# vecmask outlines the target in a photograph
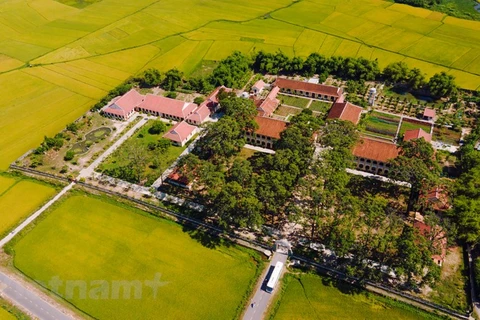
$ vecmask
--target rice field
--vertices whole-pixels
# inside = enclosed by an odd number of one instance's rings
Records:
[[[4,235],[11,229],[31,214],[45,202],[52,197],[56,192],[54,188],[45,184],[32,181],[32,180],[9,176],[4,176],[0,175],[0,236]]]
[[[41,141],[45,135],[52,135],[82,114],[110,89],[146,68],[155,67],[164,71],[176,66],[188,76],[201,66],[226,57],[234,50],[250,53],[262,50],[273,52],[280,50],[290,56],[306,56],[314,51],[329,56],[334,55],[353,56],[377,59],[381,68],[394,61],[404,60],[410,67],[419,67],[429,76],[444,70],[455,75],[460,86],[476,90],[480,85],[480,22],[462,20],[427,10],[380,0],[336,1],[315,0],[293,2],[289,0],[243,1],[225,0],[220,7],[215,2],[140,0],[134,2],[122,0],[87,1],[80,5],[75,0],[28,0],[0,2],[0,96],[1,129],[3,134],[0,138],[0,169],[5,170],[9,163]]]
[[[341,282],[337,282],[312,274],[299,274],[295,275],[287,274],[283,280],[283,290],[270,313],[269,319],[276,320],[287,320],[300,319],[304,320],[317,319],[343,319],[347,320],[362,319],[390,319],[394,320],[421,319],[442,319],[442,318],[385,298],[374,295]]]
[[[197,231],[192,231],[173,222],[148,215],[141,211],[118,203],[113,200],[80,194],[73,194],[56,204],[33,229],[13,241],[14,265],[30,278],[46,285],[53,276],[65,281],[66,285],[59,288],[58,293],[77,308],[96,319],[235,319],[243,308],[244,297],[256,281],[257,269],[263,266],[255,252],[232,245],[225,244]],[[82,286],[71,291],[67,289],[67,280],[81,280]],[[140,284],[126,293],[127,287],[119,287],[114,284],[118,281]],[[152,285],[155,278],[159,286],[154,290]]]

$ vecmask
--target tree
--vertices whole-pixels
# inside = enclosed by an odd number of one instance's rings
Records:
[[[438,164],[434,160],[433,156],[434,152],[432,146],[422,138],[402,142],[400,145],[400,154],[397,158],[390,160],[391,170],[390,168],[389,174],[390,178],[401,181],[407,182],[411,184],[410,194],[408,206],[408,211],[411,211],[417,202],[419,194],[422,190],[427,191],[431,189],[437,183],[439,170]]]
[[[254,119],[258,112],[255,105],[252,100],[248,99],[238,98],[240,97],[232,96],[234,97],[229,97],[221,101],[222,108],[225,110],[225,114],[235,119],[239,126],[243,129],[252,131],[256,129],[257,125]]]
[[[205,130],[205,132],[201,139],[198,141],[197,146],[203,157],[207,159],[211,157],[213,162],[218,163],[224,162],[226,160],[239,152],[245,143],[245,139],[243,129],[235,119],[229,116],[224,116],[217,122],[209,124]]]
[[[408,66],[405,62],[399,61],[401,62],[395,62],[388,65],[387,65],[383,71],[383,76],[386,81],[395,84],[405,83],[408,79],[409,73],[410,72]]]
[[[194,102],[194,103],[198,105],[202,104],[205,100],[202,96],[197,96],[199,97],[195,97]]]
[[[417,90],[421,88],[425,85],[425,76],[420,69],[416,68],[414,68],[409,71],[408,76],[407,84],[410,89]]]
[[[78,124],[75,122],[71,122],[73,123],[68,124],[66,127],[67,130],[73,133],[76,133],[78,129]]]
[[[179,86],[182,82],[183,73],[178,70],[178,69],[174,68],[166,72],[165,77],[162,83],[162,87],[166,90],[171,91],[175,91]]]
[[[164,132],[166,130],[166,126],[163,122],[159,120],[155,120],[151,126],[148,130],[149,133],[153,135],[157,135]]]
[[[431,77],[428,83],[428,88],[430,92],[433,96],[440,97],[446,97],[450,95],[455,92],[456,92],[457,88],[455,82],[455,77],[446,73],[442,71],[439,75],[438,73]]]
[[[150,68],[146,70],[140,75],[141,86],[145,87],[151,87],[158,86],[162,82],[161,73],[156,69]]]

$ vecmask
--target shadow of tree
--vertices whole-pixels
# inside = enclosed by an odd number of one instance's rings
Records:
[[[340,280],[329,277],[322,277],[322,281],[323,285],[337,288],[339,291],[345,294],[353,295],[362,293],[364,290],[362,287],[350,284]]]
[[[231,241],[221,238],[219,233],[216,233],[209,231],[204,230],[199,227],[198,228],[191,226],[183,225],[183,231],[189,234],[190,237],[205,247],[212,249],[216,249],[219,246],[229,247],[232,245]]]

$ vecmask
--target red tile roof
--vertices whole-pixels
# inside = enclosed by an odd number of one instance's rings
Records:
[[[143,102],[137,107],[142,108],[151,112],[157,112],[185,119],[187,117],[197,108],[197,104],[185,102],[184,101],[178,100],[156,95],[148,94]]]
[[[277,78],[275,85],[281,88],[295,90],[301,90],[301,91],[313,93],[330,96],[337,97],[337,98],[341,96],[343,92],[343,89],[338,87],[325,85],[321,84],[317,84],[299,81],[281,78]]]
[[[407,141],[415,139],[423,138],[426,140],[424,141],[430,142],[432,138],[431,134],[428,133],[423,130],[424,129],[419,128],[418,129],[410,130],[405,131],[404,136],[404,141]]]
[[[167,133],[163,135],[163,137],[178,143],[183,144],[188,137],[190,135],[198,128],[192,125],[191,125],[184,121],[180,122],[179,122],[172,127]]]
[[[276,139],[280,139],[280,133],[286,129],[287,125],[287,123],[283,121],[265,117],[257,116],[256,118],[255,116],[255,121],[258,125],[258,129],[254,132],[257,134],[262,135]]]
[[[425,109],[423,115],[425,117],[429,117],[434,118],[436,114],[436,111],[434,109],[426,108]]]
[[[396,158],[399,154],[399,150],[395,144],[366,137],[362,137],[353,150],[353,155],[360,158],[364,158],[383,162],[387,162],[388,160]]]
[[[121,97],[117,99],[112,103],[103,109],[104,112],[117,115],[124,117],[132,111],[133,111],[135,107],[142,103],[145,97],[139,93],[134,89],[132,89],[126,93]]]
[[[334,103],[328,115],[327,119],[339,119],[352,122],[356,125],[360,120],[361,113],[363,109],[360,107],[352,104],[348,102],[343,102],[341,103]]]
[[[446,210],[450,208],[449,198],[448,193],[445,187],[443,186],[438,186],[430,190],[426,194],[424,193],[420,194],[420,199],[426,201],[432,205],[433,209],[441,211],[442,210]]]
[[[208,104],[204,103],[202,103],[187,119],[188,121],[192,121],[201,124],[199,123],[203,123],[205,120],[211,113],[210,108],[209,110]]]
[[[266,85],[264,81],[260,79],[261,80],[259,80],[252,86],[252,90],[254,87],[258,91],[262,90],[265,86]]]
[[[275,86],[270,92],[267,96],[266,98],[257,109],[257,110],[261,112],[265,115],[270,116],[275,110],[278,106],[280,102],[277,98],[276,98],[280,89],[279,87]]]

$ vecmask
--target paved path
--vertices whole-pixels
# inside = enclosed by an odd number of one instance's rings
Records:
[[[58,308],[52,305],[41,298],[35,293],[28,288],[22,285],[19,281],[14,279],[6,274],[0,272],[0,294],[8,300],[12,302],[38,319],[47,320],[71,320],[73,318],[60,311]]]
[[[390,179],[386,177],[362,171],[347,168],[346,171],[351,174],[357,175],[369,178],[378,180],[389,183],[392,183],[400,186],[411,187],[411,184],[407,182],[399,181]]]
[[[256,291],[253,298],[247,307],[242,320],[262,320],[267,310],[273,299],[274,295],[278,290],[280,286],[280,280],[272,293],[268,293],[264,290],[265,282],[267,275],[269,275],[271,268],[274,268],[275,264],[279,261],[285,264],[283,271],[286,268],[287,254],[279,252],[275,252],[268,267],[264,271],[259,279],[256,287]],[[254,305],[252,308],[252,303]]]
[[[82,169],[79,174],[78,178],[85,178],[91,176],[93,173],[95,168],[107,157],[111,154],[124,142],[135,133],[137,129],[138,129],[147,123],[150,118],[148,117],[144,117],[127,132],[120,138],[102,154],[86,168]]]
[[[254,150],[260,152],[271,154],[275,154],[275,151],[270,149],[260,147],[251,145],[249,144],[245,144],[244,147],[248,149]]]

